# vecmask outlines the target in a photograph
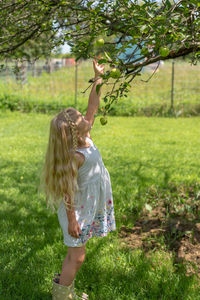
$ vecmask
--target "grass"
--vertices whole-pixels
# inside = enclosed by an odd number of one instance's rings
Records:
[[[147,254],[140,248],[132,250],[127,245],[119,236],[120,228],[124,226],[131,228],[139,216],[143,207],[147,202],[151,204],[156,203],[156,198],[151,199],[150,191],[152,187],[157,191],[167,191],[173,200],[173,195],[168,188],[171,181],[178,186],[182,184],[189,186],[199,182],[200,171],[199,167],[200,161],[199,117],[175,119],[168,118],[124,117],[109,117],[107,126],[101,126],[97,116],[91,133],[92,139],[100,152],[111,177],[117,229],[103,238],[93,238],[88,241],[86,248],[86,259],[77,274],[75,285],[80,294],[83,290],[90,295],[90,300],[120,300],[151,300],[160,299],[165,300],[172,299],[195,300],[200,299],[199,281],[194,275],[188,276],[184,264],[174,264],[173,252],[167,252],[163,246]],[[0,299],[5,300],[25,299],[36,300],[51,299],[51,280],[54,272],[60,272],[62,263],[68,249],[63,243],[63,239],[57,216],[47,209],[44,196],[36,194],[48,139],[49,123],[53,115],[33,114],[24,114],[17,112],[0,112],[0,134],[1,140],[0,149],[1,153],[0,166],[1,170],[0,185],[0,222],[1,228],[0,245],[1,253],[0,257],[1,265]]]
[[[66,104],[67,106],[74,105],[75,91],[75,71],[73,67],[61,69],[50,74],[44,73],[39,77],[36,78],[28,77],[28,83],[22,87],[21,85],[12,80],[0,80],[0,98],[8,98],[13,97],[13,99],[27,100],[29,102],[48,103],[55,102],[61,104]],[[136,109],[147,107],[151,107],[153,105],[166,105],[170,106],[171,92],[171,62],[165,62],[165,64],[159,68],[159,72],[157,72],[149,82],[142,82],[141,80],[148,80],[151,74],[147,71],[143,73],[141,77],[137,77],[135,81],[133,81],[130,92],[127,98],[120,98],[119,102],[115,105],[119,110],[121,114],[130,113],[130,108],[133,107]],[[200,65],[192,66],[187,62],[176,61],[175,66],[175,90],[174,98],[175,106],[180,104],[185,105],[187,104],[192,105],[199,103],[199,95],[200,89],[199,85],[200,75]],[[90,89],[83,93],[89,85],[88,80],[93,77],[92,61],[86,61],[81,63],[78,69],[78,108],[86,107]],[[110,87],[111,86],[103,86],[102,96],[104,96]]]

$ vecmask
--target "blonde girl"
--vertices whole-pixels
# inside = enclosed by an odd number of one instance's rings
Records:
[[[65,109],[59,113],[51,120],[50,125],[49,139],[40,184],[45,191],[47,203],[53,210],[57,209],[58,218],[63,234],[63,242],[68,248],[67,254],[63,262],[61,274],[57,274],[53,281],[53,300],[80,299],[87,299],[88,295],[84,293],[79,297],[74,290],[74,279],[85,258],[85,246],[87,241],[93,237],[106,237],[108,232],[116,230],[112,192],[110,176],[104,164],[100,153],[89,134],[94,122],[94,117],[98,110],[100,102],[101,88],[97,95],[96,89],[97,85],[102,83],[102,79],[100,75],[104,73],[104,65],[98,64],[98,60],[93,60],[94,76],[94,82],[89,97],[87,112],[85,116],[72,107]]]

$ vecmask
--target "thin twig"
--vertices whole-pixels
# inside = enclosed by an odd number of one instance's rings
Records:
[[[85,90],[80,93],[84,93],[93,85],[93,81]]]
[[[82,92],[80,93],[85,93],[95,82],[99,79],[98,77],[95,81],[93,78],[89,80],[89,83],[92,79],[92,83]]]
[[[157,70],[160,64],[160,61],[158,61],[158,63],[151,76],[146,80],[141,79],[142,82],[149,82],[149,81],[153,76]]]

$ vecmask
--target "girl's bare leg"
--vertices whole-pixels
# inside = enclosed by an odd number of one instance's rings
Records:
[[[62,272],[61,272],[59,284],[69,286],[73,281],[75,277],[77,272],[81,266],[85,258],[85,246],[81,247],[68,247],[68,251],[67,255],[64,260],[62,267]]]

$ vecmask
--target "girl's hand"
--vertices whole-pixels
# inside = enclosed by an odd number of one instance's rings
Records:
[[[77,238],[81,237],[78,235],[83,233],[82,232],[79,224],[76,220],[77,219],[73,219],[75,220],[69,221],[68,226],[68,233],[73,237]]]
[[[101,64],[98,64],[98,62],[95,56],[95,59],[93,61],[93,66],[95,74],[95,77],[97,77],[105,73],[104,72],[105,65]],[[98,61],[100,58],[99,56]]]

